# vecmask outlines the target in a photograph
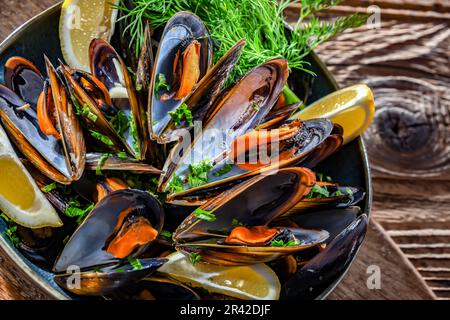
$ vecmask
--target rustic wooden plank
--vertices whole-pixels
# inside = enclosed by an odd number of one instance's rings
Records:
[[[434,299],[435,297],[419,274],[405,257],[390,237],[386,235],[382,227],[376,222],[372,220],[360,253],[350,270],[348,275],[334,292],[330,295],[329,299],[347,299],[349,296],[355,299]],[[369,289],[367,285],[368,274],[366,273],[369,266],[379,266],[381,273],[381,289]]]
[[[12,31],[31,18],[37,14],[41,12],[47,8],[59,2],[59,0],[51,0],[29,1],[4,0],[0,0],[1,16],[0,27],[0,42],[10,34],[11,30]]]

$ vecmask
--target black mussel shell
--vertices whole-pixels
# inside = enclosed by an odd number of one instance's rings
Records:
[[[82,269],[88,269],[94,266],[116,263],[120,260],[105,250],[107,244],[115,234],[115,229],[124,214],[128,217],[143,217],[148,220],[153,228],[159,232],[161,232],[164,221],[164,213],[161,205],[158,200],[146,192],[138,190],[127,189],[114,192],[110,194],[100,201],[72,236],[61,253],[54,266],[54,271],[60,273],[66,271],[69,266],[75,265]],[[136,257],[146,249],[149,245],[143,245],[134,249],[132,256]]]

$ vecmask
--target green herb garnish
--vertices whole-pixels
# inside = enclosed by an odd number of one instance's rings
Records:
[[[125,31],[129,33],[131,38],[130,45],[134,44],[138,51],[143,42],[145,25],[142,20],[149,20],[153,28],[162,27],[176,13],[180,11],[190,11],[198,15],[208,28],[214,41],[220,44],[214,57],[215,63],[240,39],[246,38],[247,44],[237,65],[231,77],[231,81],[257,65],[273,58],[281,57],[288,60],[290,68],[308,71],[309,65],[306,58],[310,51],[332,37],[350,28],[355,28],[365,24],[369,14],[356,14],[331,20],[320,20],[316,14],[338,4],[341,0],[229,0],[225,2],[221,0],[135,0],[133,8],[128,8],[123,2],[116,7],[125,14],[120,20],[125,20],[128,24]],[[284,12],[291,4],[300,4],[298,21],[294,22],[292,36],[286,28]],[[155,87],[157,92],[162,89],[161,84]],[[157,83],[168,83],[157,79]]]
[[[41,189],[42,192],[47,193],[48,193],[56,189],[57,187],[56,181],[52,183],[47,185],[42,188]]]
[[[334,196],[337,196],[335,197],[339,196],[343,196],[344,195],[339,189],[334,193]]]
[[[227,163],[219,170],[213,174],[215,177],[219,177],[224,175],[231,171],[234,165]]]
[[[200,262],[201,262],[202,258],[202,256],[198,253],[192,252],[191,254],[190,252],[189,258],[192,264],[195,265]]]
[[[108,146],[114,146],[114,144],[112,140],[108,137],[104,135],[99,132],[93,130],[89,130],[92,137],[99,141]]]
[[[160,235],[166,238],[172,239],[172,233],[168,231],[164,230],[162,231],[161,231]]]
[[[18,247],[20,242],[20,238],[16,235],[17,230],[17,226],[4,212],[0,211],[0,218],[1,218],[8,224],[8,228],[6,229],[4,233],[15,247]]]
[[[138,155],[140,154],[140,146],[136,124],[133,116],[130,116],[129,122],[130,128],[130,135],[132,136],[133,140],[133,148],[137,156]]]
[[[131,257],[128,257],[128,260],[134,271],[135,270],[142,270],[142,268],[143,268],[141,263],[139,259]]]
[[[92,210],[94,207],[94,203],[89,203],[91,204],[84,205],[80,203],[77,196],[70,198],[68,207],[65,209],[64,214],[69,217],[72,218],[76,218],[77,223],[80,224],[84,219]]]
[[[98,117],[93,113],[92,113],[87,104],[85,104],[82,109],[81,114],[87,118],[94,123],[96,122]]]
[[[235,228],[237,227],[244,226],[244,224],[235,218],[233,218],[232,221],[232,227]]]
[[[16,233],[17,231],[17,225],[13,224],[15,225],[11,225],[7,230],[6,228],[5,234],[10,240],[12,244],[16,247],[18,247],[19,246],[20,240]]]
[[[273,240],[270,244],[271,247],[285,247],[294,246],[299,244],[299,242],[294,240],[290,240],[286,242],[282,240]]]
[[[345,187],[347,188],[345,190],[348,196],[352,197],[354,193],[353,192],[349,187]]]
[[[122,111],[118,111],[118,113],[110,120],[111,124],[115,130],[119,135],[122,135],[128,130],[129,126],[129,122],[128,118],[124,112]]]
[[[104,273],[104,272],[100,267],[96,267],[94,270],[94,273]]]
[[[191,172],[188,177],[188,183],[191,187],[195,188],[196,187],[202,186],[208,183],[208,177],[209,173],[213,167],[212,162],[208,160],[204,160],[197,164],[191,164],[189,165],[189,169]]]
[[[310,192],[306,197],[308,199],[325,198],[330,196],[330,194],[326,186],[324,186],[322,187],[316,184],[312,187],[312,188]]]
[[[101,171],[106,162],[106,161],[113,155],[109,153],[106,153],[102,154],[97,164],[96,169],[96,174],[97,176],[101,176],[102,175],[102,171]]]
[[[75,112],[77,115],[81,115],[82,113],[82,109],[80,104],[75,96],[71,95],[71,100],[75,108]]]
[[[254,103],[250,106],[255,110],[253,111],[259,112],[260,110],[260,106],[256,103]]]
[[[183,120],[184,118],[188,124],[192,126],[193,124],[193,117],[191,112],[187,104],[183,103],[176,109],[176,110],[168,112],[168,113],[174,122],[176,126],[179,126]]]
[[[167,191],[170,193],[179,193],[183,191],[183,182],[180,177],[176,176],[174,176],[170,182],[167,188]]]
[[[127,153],[123,151],[121,152],[120,152],[116,154],[117,158],[122,159],[120,160],[124,160],[128,159]]]
[[[199,208],[194,211],[194,216],[199,219],[202,220],[210,222],[212,222],[216,220],[216,217],[212,212],[203,210],[200,208]]]
[[[160,92],[164,90],[165,91],[169,91],[171,90],[171,86],[167,81],[166,76],[163,74],[161,73],[157,75],[155,83],[155,94],[158,98],[158,100],[160,96]]]

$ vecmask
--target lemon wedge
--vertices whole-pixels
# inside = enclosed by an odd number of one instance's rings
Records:
[[[29,228],[54,227],[59,227],[63,224],[58,215],[54,209],[39,189],[33,179],[18,158],[13,149],[3,128],[0,125],[0,210],[16,223]]]
[[[89,71],[89,47],[92,39],[99,38],[109,42],[114,31],[114,28],[117,17],[117,10],[113,6],[118,4],[120,0],[65,0],[62,5],[59,29],[59,33],[62,53],[67,64],[74,68],[86,71]]]
[[[181,253],[177,252],[167,256],[168,262],[158,269],[158,271],[185,284],[195,287],[200,287],[210,292],[221,294],[241,299],[250,300],[277,300],[279,297],[281,286],[278,278],[274,271],[264,264],[259,264],[250,266],[230,267],[226,267],[200,263],[192,264],[188,257]]]
[[[335,92],[313,103],[309,106],[293,115],[291,119],[309,120],[319,118],[327,118],[343,127],[344,131],[344,144],[351,141],[363,133],[369,126],[374,117],[375,109],[373,93],[369,87],[365,85],[357,85],[348,87]]]

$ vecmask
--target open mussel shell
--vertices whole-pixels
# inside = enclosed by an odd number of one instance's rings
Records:
[[[156,139],[162,134],[171,120],[171,118],[168,112],[175,111],[182,103],[184,99],[177,100],[173,99],[165,101],[160,100],[162,92],[157,84],[159,77],[164,76],[168,84],[172,85],[174,81],[174,62],[189,45],[196,41],[200,44],[199,61],[199,76],[198,81],[205,76],[212,62],[213,47],[209,33],[206,27],[203,23],[195,14],[188,12],[178,12],[168,21],[162,34],[156,57],[149,89],[149,101],[148,105],[149,123],[150,134],[152,139]]]
[[[102,159],[104,156],[104,154],[98,153],[87,153],[86,158],[86,170],[96,171],[96,170],[100,169],[103,171],[125,171],[134,173],[139,174],[146,174],[159,175],[162,171],[152,166],[138,161],[134,158],[120,158],[115,155],[110,155],[103,163]],[[101,163],[101,166],[98,164]]]
[[[282,256],[291,254],[322,243],[328,238],[328,232],[321,230],[306,230],[297,228],[289,229],[292,234],[299,240],[298,244],[287,247],[254,246],[225,244],[223,240],[234,228],[237,220],[241,225],[249,227],[256,226],[265,226],[290,209],[301,198],[308,193],[315,180],[315,176],[310,170],[302,168],[287,168],[270,175],[261,175],[253,178],[212,199],[200,208],[200,211],[206,211],[215,218],[211,221],[199,217],[196,210],[178,227],[173,236],[177,243],[177,249],[187,254],[194,252],[199,253],[204,261],[215,264],[226,265],[244,265],[272,261]]]
[[[203,262],[225,266],[240,266],[271,262],[281,257],[291,255],[318,245],[326,241],[329,236],[328,232],[324,230],[312,230],[296,228],[279,228],[284,231],[288,230],[297,239],[302,240],[298,244],[285,247],[259,246],[235,245],[226,244],[216,238],[214,238],[193,243],[189,243],[177,245],[177,249],[185,253],[195,253],[200,254]]]
[[[238,42],[214,65],[201,80],[194,91],[186,98],[185,102],[192,114],[192,121],[202,121],[206,119],[216,98],[218,97],[220,92],[233,69],[238,61],[242,51],[245,46],[245,39]],[[161,143],[165,143],[178,140],[189,126],[189,124],[181,124],[177,126],[170,119],[169,122],[161,135],[155,138]]]
[[[291,278],[282,287],[280,299],[285,300],[294,300],[317,299],[324,298],[319,295],[332,286],[349,266],[357,252],[366,234],[368,223],[368,218],[366,214],[362,214],[345,228],[323,251],[318,254],[306,264]]]
[[[194,194],[207,194],[209,190],[220,189],[222,185],[225,186],[244,180],[256,175],[266,173],[280,168],[284,168],[302,163],[304,158],[307,157],[323,144],[327,139],[333,127],[332,123],[326,119],[318,119],[303,122],[297,136],[294,140],[293,145],[289,147],[288,151],[293,150],[291,156],[287,159],[278,159],[275,157],[269,161],[266,165],[252,169],[243,168],[242,166],[227,159],[214,165],[214,166],[208,174],[207,183],[196,187],[191,187],[185,184],[184,191],[168,197],[170,203],[172,197],[186,200]],[[221,173],[221,170],[228,166],[227,173]],[[180,177],[183,178],[182,174]]]
[[[203,123],[202,134],[197,134],[187,143],[183,141],[177,144],[172,150],[165,164],[159,183],[159,191],[166,191],[168,185],[175,175],[186,181],[189,174],[189,165],[204,161],[214,161],[230,151],[232,142],[237,138],[258,125],[274,105],[287,80],[288,74],[288,62],[283,59],[274,59],[263,64],[252,70],[217,100],[211,108],[212,112]],[[183,192],[192,188],[185,183]],[[204,185],[204,189],[213,185]]]
[[[122,112],[128,121],[128,127],[119,134],[122,138],[129,153],[139,160],[144,160],[148,144],[146,123],[143,118],[144,112],[137,96],[132,79],[124,62],[112,46],[102,39],[95,39],[91,41],[90,50],[90,64],[91,72],[95,78],[101,81],[107,89],[113,105],[117,112]]]
[[[51,88],[53,96],[49,99],[57,99],[56,110],[56,126],[62,138],[58,139],[51,135],[46,135],[41,131],[36,110],[31,108],[30,104],[18,97],[16,93],[0,84],[0,118],[10,138],[16,146],[29,161],[44,174],[51,179],[62,184],[69,184],[80,177],[84,169],[85,142],[75,112],[67,98],[65,89],[59,78],[50,66]]]
[[[187,286],[175,280],[160,277],[153,275],[143,279],[134,285],[116,292],[112,297],[113,299],[124,300],[181,300],[185,301],[194,300],[201,300],[201,297],[193,290]]]
[[[79,118],[81,119],[87,132],[91,134],[99,133],[108,139],[104,141],[94,138],[91,139],[103,150],[107,151],[118,152],[122,151],[124,144],[122,139],[115,129],[111,122],[108,120],[107,116],[113,117],[115,112],[108,92],[101,88],[97,79],[87,72],[73,69],[66,65],[61,63],[61,70],[67,83],[68,88],[70,93],[78,107]],[[87,82],[91,86],[91,90],[95,90],[95,94],[87,91],[86,86]]]
[[[322,229],[328,231],[330,235],[326,242],[328,244],[340,233],[348,226],[359,217],[362,213],[360,208],[356,206],[351,206],[347,208],[335,208],[326,210],[310,212],[301,214],[301,215],[288,217],[289,221],[297,226],[301,226],[308,229]],[[284,224],[280,221],[276,221],[277,225]]]
[[[343,145],[344,140],[343,137],[343,129],[340,125],[334,124],[333,129],[331,133],[322,144],[321,144],[312,152],[303,158],[301,160],[298,164],[299,165],[310,168],[314,168],[321,162],[330,156],[338,151]]]
[[[365,196],[365,192],[359,188],[353,187],[348,187],[342,186],[332,185],[327,187],[330,193],[330,197],[314,198],[304,198],[284,215],[287,216],[301,214],[305,212],[309,212],[317,210],[323,210],[329,208],[344,208],[355,205],[362,200]],[[339,191],[339,195],[335,194]]]
[[[38,68],[30,61],[24,58],[15,56],[8,59],[4,66],[4,77],[5,85],[13,91],[23,100],[31,104],[34,109],[37,103],[38,98],[42,91],[44,86],[44,79]]]
[[[90,269],[95,266],[115,263],[128,256],[136,257],[145,250],[152,241],[161,232],[164,221],[164,213],[159,201],[148,193],[143,191],[127,189],[111,193],[99,202],[71,237],[56,262],[53,269],[56,273],[65,272],[69,266],[75,265],[82,269]],[[155,235],[153,238],[135,238],[131,235],[146,235],[148,230],[154,231]],[[117,252],[116,248],[123,249]],[[123,255],[118,256],[118,252]],[[144,229],[135,229],[139,227]]]
[[[266,225],[289,210],[308,193],[315,182],[315,174],[308,169],[302,168],[286,168],[270,174],[256,176],[224,192],[213,198],[199,209],[209,212],[215,216],[215,221],[207,221],[200,219],[196,216],[195,211],[183,222],[174,233],[174,238],[179,242],[190,242],[197,239],[201,239],[206,235],[231,232],[233,225],[233,220],[239,221],[242,225],[249,226],[262,226]]]
[[[50,81],[51,90],[56,113],[56,121],[61,133],[61,141],[65,155],[66,165],[69,169],[71,181],[79,180],[83,174],[85,165],[86,146],[82,128],[80,124],[72,101],[65,85],[49,60],[45,56],[47,71]]]
[[[121,263],[116,265],[110,266],[105,265],[96,267],[88,270],[81,270],[74,266],[70,268],[68,273],[55,274],[54,281],[63,288],[75,294],[85,296],[101,296],[111,294],[115,292],[121,288],[129,286],[150,275],[165,263],[168,259],[150,258],[139,260],[141,265],[139,268],[134,267],[128,263]]]

